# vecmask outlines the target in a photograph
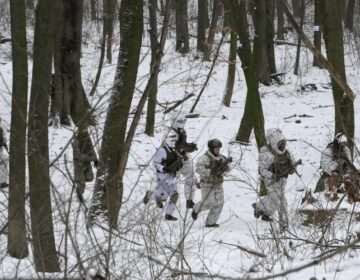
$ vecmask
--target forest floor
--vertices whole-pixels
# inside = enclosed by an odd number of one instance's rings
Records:
[[[360,213],[359,206],[343,201],[339,211],[328,225],[323,244],[318,244],[324,225],[306,225],[306,216],[300,213],[299,209],[332,209],[337,206],[337,202],[327,202],[321,193],[315,205],[300,205],[305,190],[314,189],[320,175],[319,164],[321,150],[332,140],[334,125],[334,109],[329,74],[324,70],[312,68],[312,55],[303,48],[301,54],[301,76],[292,75],[296,50],[294,46],[279,45],[276,50],[278,72],[286,73],[282,78],[283,85],[260,86],[266,128],[280,128],[288,140],[288,149],[304,162],[298,169],[299,176],[293,174],[289,179],[285,190],[288,203],[289,229],[281,233],[276,222],[269,223],[254,218],[251,203],[258,201],[258,154],[254,135],[249,146],[242,146],[234,141],[243,114],[246,92],[246,85],[240,64],[237,60],[237,72],[231,108],[223,107],[222,102],[227,76],[228,43],[224,44],[209,83],[195,111],[201,115],[197,118],[188,119],[186,125],[189,141],[195,141],[200,149],[192,154],[194,162],[206,151],[208,139],[219,138],[223,143],[222,154],[234,157],[231,171],[224,181],[225,204],[219,220],[220,228],[204,228],[206,213],[201,213],[195,223],[191,218],[191,211],[186,211],[182,179],[178,180],[180,196],[175,216],[182,218],[175,222],[164,221],[164,213],[153,204],[144,207],[141,200],[147,190],[153,190],[156,185],[155,171],[152,165],[152,157],[162,141],[169,124],[170,114],[163,115],[164,107],[192,92],[198,95],[212,63],[196,59],[195,50],[185,56],[175,53],[172,41],[168,41],[160,74],[155,136],[150,138],[144,134],[144,114],[133,143],[125,178],[124,203],[120,212],[119,229],[109,236],[106,224],[99,224],[91,228],[85,228],[86,210],[90,206],[93,184],[89,183],[85,192],[85,205],[80,204],[75,196],[70,178],[72,173],[72,152],[70,142],[75,128],[50,128],[49,135],[51,161],[61,154],[60,158],[51,168],[52,192],[56,238],[62,269],[67,266],[69,278],[75,276],[81,259],[85,267],[96,267],[102,271],[107,259],[111,274],[123,279],[254,279],[274,275],[311,262],[354,240],[360,228],[359,220],[351,212]],[[282,279],[360,279],[359,249],[355,247],[322,262],[286,276]],[[115,74],[118,44],[113,51],[113,64],[105,64],[97,93],[90,101],[96,108],[98,126],[91,128],[91,134],[98,150],[106,114],[107,102]],[[0,277],[43,277],[52,275],[37,275],[34,271],[31,254],[27,259],[21,261],[10,258],[6,253],[7,234],[1,234],[0,239]],[[1,49],[0,58],[1,67],[0,100],[0,116],[8,127],[10,122],[12,69],[8,50]],[[84,40],[82,63],[82,74],[85,89],[88,93],[96,73],[98,52],[98,37],[89,35]],[[147,37],[143,44],[133,108],[135,107],[148,78],[150,56]],[[359,64],[354,53],[349,49],[346,56],[347,81],[355,93],[360,91]],[[1,191],[0,196],[0,227],[7,221],[7,191]],[[180,112],[189,112],[195,97],[181,105]],[[70,208],[69,233],[65,234],[64,218]],[[360,118],[360,100],[355,98],[356,121]],[[358,123],[355,130],[355,144],[360,144]],[[197,189],[194,200],[198,202],[202,193]],[[243,251],[239,246],[249,249],[251,253]],[[307,84],[316,84],[316,89],[312,88]],[[355,164],[358,165],[356,153]]]

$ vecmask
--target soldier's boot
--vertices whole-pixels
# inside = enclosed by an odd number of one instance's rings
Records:
[[[219,227],[220,225],[216,223],[212,224],[206,224],[205,227]]]
[[[273,220],[269,215],[263,214],[261,218],[262,220],[268,222],[272,222]]]
[[[147,190],[149,191],[146,191],[146,193],[143,199],[143,202],[145,205],[150,201],[151,191]]]
[[[6,182],[2,182],[0,185],[0,189],[4,189],[9,187],[9,184]]]
[[[198,213],[195,212],[195,210],[193,210],[192,215],[193,220],[196,220],[198,217]]]
[[[253,203],[252,206],[254,210],[254,213],[253,213],[256,218],[259,218],[261,216],[266,214],[261,210],[258,209],[260,208],[258,208],[256,203]]]
[[[194,208],[192,207],[196,204],[191,200],[187,200],[186,203],[186,207],[187,209]]]
[[[163,208],[163,204],[162,200],[158,197],[157,196],[155,200],[157,207],[162,209]]]
[[[165,216],[165,220],[172,221],[174,221],[179,220],[177,218],[169,214],[166,214]]]

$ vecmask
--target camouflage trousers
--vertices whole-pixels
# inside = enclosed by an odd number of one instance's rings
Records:
[[[266,185],[267,195],[261,198],[259,203],[257,205],[258,209],[263,212],[267,215],[273,217],[276,211],[279,215],[279,223],[285,226],[289,225],[288,224],[287,211],[287,203],[286,199],[285,194],[286,179],[283,178],[278,181],[268,185]]]
[[[206,224],[209,225],[215,224],[218,220],[224,205],[224,193],[222,183],[210,184],[212,183],[201,183],[202,198],[199,202],[195,204],[193,209],[196,213],[200,213],[202,211],[210,210],[206,220]]]
[[[187,160],[183,162],[183,166],[179,171],[179,172],[184,179],[184,191],[186,200],[192,200],[194,196],[194,186],[196,181],[194,171],[193,164],[192,160]]]

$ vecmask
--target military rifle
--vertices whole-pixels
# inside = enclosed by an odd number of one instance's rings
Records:
[[[218,160],[215,165],[212,169],[210,174],[216,176],[221,176],[224,171],[225,171],[224,169],[227,164],[232,162],[233,160],[234,159],[230,156],[224,160]]]
[[[292,171],[296,172],[296,168],[297,166],[302,164],[302,160],[300,159],[297,161],[292,165],[285,169],[281,170],[280,170],[277,168],[276,168],[275,164],[272,164],[269,169],[274,175],[275,173],[275,180],[276,182],[280,180],[282,178],[287,178],[288,174]]]

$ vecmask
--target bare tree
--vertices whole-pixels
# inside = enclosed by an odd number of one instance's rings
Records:
[[[214,0],[213,5],[212,19],[211,20],[210,28],[204,51],[204,58],[202,59],[209,61],[211,53],[215,35],[217,27],[218,20],[221,15],[222,7],[222,1],[220,0]]]
[[[95,218],[98,213],[105,209],[111,226],[116,228],[117,224],[118,214],[121,206],[123,189],[122,179],[119,175],[119,168],[124,145],[128,118],[135,87],[143,30],[143,0],[122,0],[120,8],[120,45],[118,61],[115,79],[106,119],[103,135],[103,139],[100,154],[100,158],[90,212],[90,221]]]
[[[180,52],[182,53],[186,53],[190,51],[189,41],[188,20],[188,0],[176,0],[175,2],[176,20],[176,45],[175,50]]]
[[[345,24],[345,28],[346,28],[351,31],[353,31],[354,16],[355,8],[356,1],[354,0],[348,0],[347,9],[346,7]]]
[[[26,133],[27,123],[28,75],[27,50],[26,37],[26,9],[24,0],[15,0],[10,2],[12,47],[13,75],[13,79],[11,121],[10,144],[10,174],[9,179],[10,185],[9,192],[8,221],[9,219],[8,246],[8,251],[11,256],[19,259],[24,258],[28,255],[28,251],[26,233],[25,212],[26,158]]]
[[[58,272],[60,269],[55,245],[50,194],[49,159],[48,140],[48,110],[51,75],[54,33],[54,16],[55,0],[39,0],[36,9],[36,14],[34,38],[33,70],[31,87],[30,108],[29,106],[28,148],[29,180],[32,240],[34,252],[34,259],[36,271],[41,272]]]
[[[321,45],[322,47],[321,41],[322,35],[321,28],[321,22],[320,5],[320,1],[322,0],[314,0],[314,45],[321,53]],[[314,55],[313,58],[313,66],[315,66],[321,68],[322,68],[322,66],[318,59],[316,55]]]
[[[206,32],[208,17],[207,8],[208,10],[208,0],[198,0],[198,11],[197,30],[197,50],[203,52],[205,48]]]

